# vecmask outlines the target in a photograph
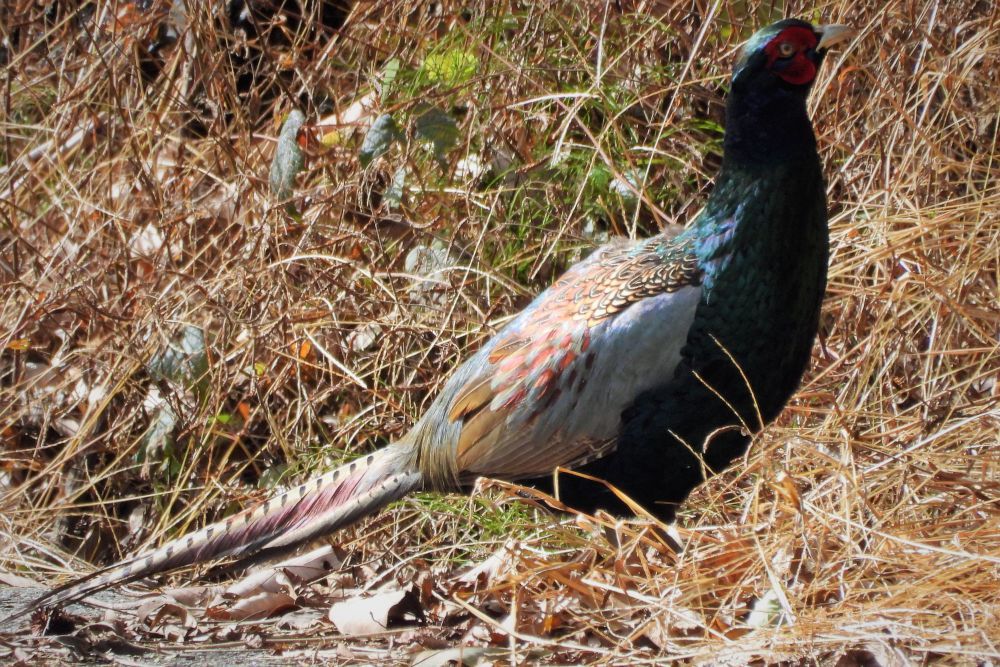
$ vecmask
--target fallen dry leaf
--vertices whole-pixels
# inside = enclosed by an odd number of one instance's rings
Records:
[[[163,591],[165,597],[181,605],[189,607],[197,607],[206,605],[220,594],[222,587],[219,585],[196,585],[184,587],[168,589]]]
[[[335,604],[329,609],[328,618],[343,635],[366,635],[381,632],[393,626],[424,619],[423,611],[419,603],[419,595],[416,589],[387,591],[368,598],[356,598]]]
[[[285,592],[274,592],[263,591],[241,598],[229,605],[216,605],[209,607],[206,611],[206,616],[216,620],[245,620],[255,618],[263,618],[273,615],[282,610],[290,608],[295,606],[295,598]]]
[[[251,572],[240,581],[226,588],[225,593],[226,597],[247,597],[262,592],[288,592],[289,584],[309,583],[322,577],[340,566],[341,560],[329,544],[307,553]]]
[[[280,628],[301,632],[313,627],[321,623],[323,619],[324,615],[321,609],[310,608],[308,609],[301,609],[291,612],[282,615],[276,626]]]
[[[509,540],[491,555],[464,573],[458,578],[458,582],[470,587],[486,586],[497,576],[505,572],[515,569],[520,548],[517,540]]]
[[[473,647],[458,647],[441,650],[429,650],[420,652],[411,663],[413,667],[449,667],[456,666],[460,667],[487,664],[486,660],[496,659],[501,661],[511,653],[505,648]]]
[[[179,626],[185,629],[191,629],[197,627],[197,622],[193,615],[185,608],[179,605],[169,602],[164,597],[158,597],[142,605],[137,612],[137,616],[140,622],[146,624],[149,628],[154,629],[178,625],[178,623],[167,623],[171,618],[179,622]]]

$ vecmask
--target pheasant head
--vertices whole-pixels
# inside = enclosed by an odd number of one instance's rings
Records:
[[[819,67],[829,48],[853,36],[854,31],[846,26],[834,24],[818,27],[797,19],[787,19],[768,26],[756,32],[746,44],[734,70],[733,79],[733,89],[754,89],[760,91],[781,90],[804,98],[815,79]]]
[[[821,64],[829,48],[851,37],[855,32],[846,26],[832,25],[817,27],[804,21],[789,18],[759,30],[746,44],[734,70],[727,108],[725,151],[726,161],[759,165],[815,153],[815,140],[806,109],[805,102]]]

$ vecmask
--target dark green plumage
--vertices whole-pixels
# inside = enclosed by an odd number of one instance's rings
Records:
[[[745,451],[751,434],[776,417],[795,390],[806,368],[816,333],[826,278],[829,244],[824,179],[805,102],[811,82],[793,86],[761,67],[761,47],[789,26],[813,30],[809,24],[785,20],[756,35],[736,69],[728,102],[724,164],[705,210],[682,236],[697,256],[703,275],[703,293],[683,353],[683,362],[671,380],[640,395],[624,413],[616,452],[583,468],[583,472],[606,480],[663,518],[671,518],[678,504],[709,474],[720,471]],[[559,481],[563,501],[582,509],[604,508],[625,513],[625,506],[603,486],[566,474]]]

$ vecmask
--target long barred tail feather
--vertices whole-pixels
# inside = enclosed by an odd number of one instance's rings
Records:
[[[225,557],[234,557],[241,561],[255,561],[287,553],[308,542],[347,526],[421,487],[423,477],[415,468],[410,446],[397,443],[327,473],[252,508],[163,545],[157,549],[115,564],[51,590],[8,618],[16,618],[47,605],[58,605],[76,601],[106,588],[187,565]]]

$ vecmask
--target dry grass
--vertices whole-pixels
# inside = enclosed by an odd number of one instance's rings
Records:
[[[450,369],[606,232],[639,235],[690,218],[703,201],[716,166],[723,87],[739,41],[779,12],[753,3],[490,3],[488,9],[384,0],[354,6],[342,27],[325,30],[260,18],[258,37],[232,30],[205,4],[191,3],[178,43],[162,49],[156,77],[143,53],[167,11],[105,1],[75,11],[70,3],[15,2],[4,11],[0,162],[0,429],[1,568],[50,583],[262,498],[281,475],[296,478],[390,440],[418,416]],[[811,103],[831,191],[832,265],[821,340],[801,391],[779,421],[758,438],[744,462],[696,491],[678,521],[684,552],[675,557],[650,526],[511,510],[512,490],[498,489],[477,501],[423,498],[404,503],[350,534],[356,559],[386,565],[402,581],[432,571],[436,596],[450,596],[462,561],[480,561],[506,543],[513,550],[483,588],[464,592],[467,634],[439,627],[447,643],[509,647],[507,658],[558,661],[830,662],[979,662],[1000,660],[1000,188],[997,141],[1000,124],[1000,9],[990,2],[861,4],[836,0],[815,5],[788,4],[783,13],[854,24],[861,36],[826,66]],[[365,128],[381,112],[411,124],[429,102],[458,120],[459,142],[438,160],[412,134],[364,169],[357,158]],[[308,160],[289,210],[269,196],[267,174],[281,118],[295,106],[307,113]],[[147,363],[189,324],[204,330],[209,361],[204,377],[181,386],[156,376]],[[158,395],[179,416],[170,438],[152,447],[145,435],[156,416]],[[406,261],[419,247],[442,258],[429,280]],[[613,178],[633,178],[642,194],[641,206],[608,191]],[[378,639],[386,660],[400,660],[421,643]],[[405,166],[407,194],[396,207],[383,194]],[[774,613],[749,625],[747,611],[762,598]],[[390,90],[380,90],[387,60],[401,65]],[[469,175],[470,157],[490,166],[487,175]],[[312,644],[335,641],[327,627]]]

